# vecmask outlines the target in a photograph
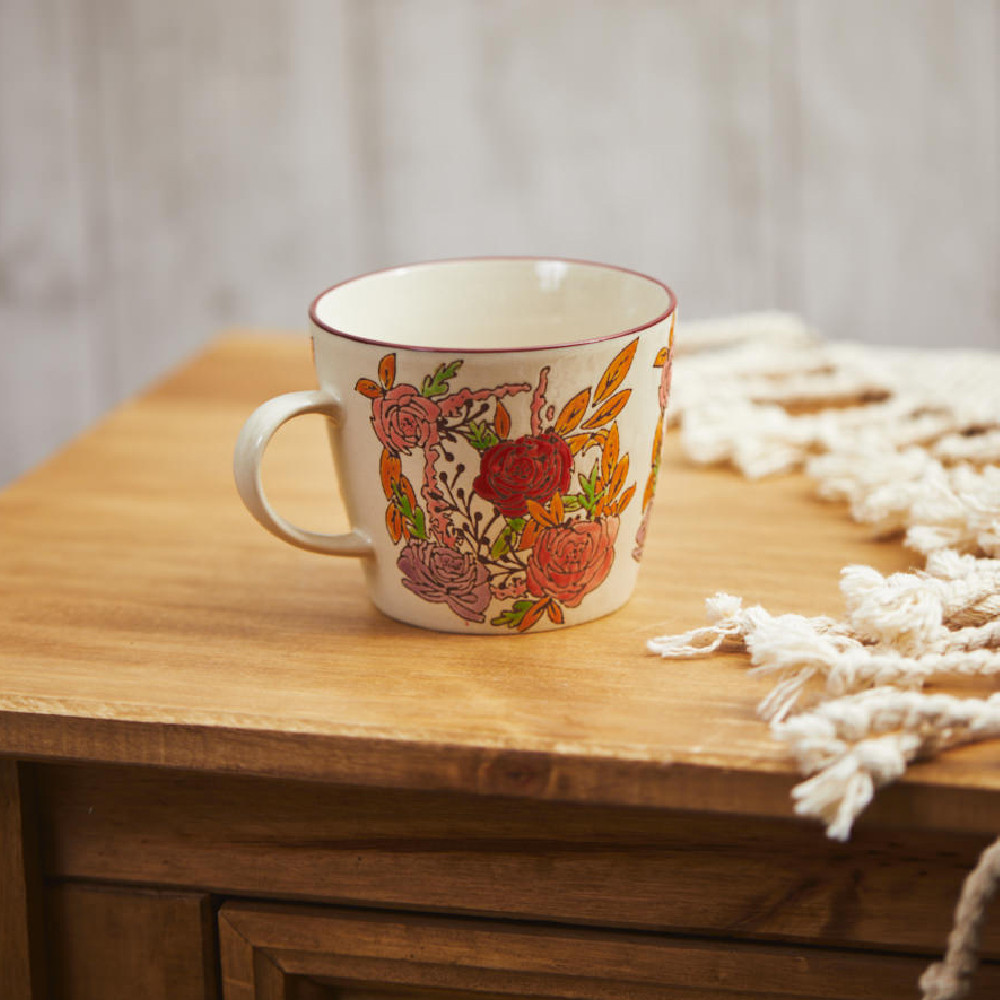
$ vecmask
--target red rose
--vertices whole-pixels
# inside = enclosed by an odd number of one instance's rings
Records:
[[[473,482],[474,491],[494,506],[506,518],[523,517],[527,511],[527,499],[546,504],[555,493],[564,493],[569,489],[573,460],[571,452],[561,437],[551,433],[534,436],[524,436],[512,441],[501,441],[484,451],[481,458],[480,472]]]
[[[373,400],[373,425],[379,440],[394,454],[410,454],[412,449],[436,444],[438,440],[437,422],[440,407],[432,400],[422,396],[413,385],[400,384]]]
[[[598,587],[607,577],[614,559],[614,544],[620,523],[616,517],[602,520],[578,520],[547,528],[537,535],[527,566],[527,590],[536,597],[552,596],[569,607],[578,607],[585,595]]]

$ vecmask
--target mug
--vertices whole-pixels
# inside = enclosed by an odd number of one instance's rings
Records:
[[[670,377],[676,298],[664,283],[635,271],[596,263],[548,258],[474,258],[403,266],[351,279],[321,292],[310,308],[318,389],[288,393],[265,402],[247,420],[236,445],[234,465],[238,493],[254,518],[280,539],[310,551],[362,559],[371,598],[380,611],[399,621],[435,630],[487,634],[536,632],[589,621],[622,607],[634,589],[655,489]],[[264,450],[275,431],[290,418],[307,413],[325,414],[343,500],[353,529],[344,535],[326,535],[296,527],[273,510],[262,490],[260,467]]]

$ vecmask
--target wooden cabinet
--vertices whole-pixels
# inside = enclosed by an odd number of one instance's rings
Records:
[[[123,766],[51,763],[20,766],[33,792],[46,916],[45,949],[52,1000],[171,1000],[229,1000],[264,998],[368,1000],[529,997],[745,1000],[750,996],[855,1000],[905,1000],[949,926],[951,902],[985,838],[975,834],[911,832],[892,827],[862,829],[850,845],[832,845],[813,827],[791,820],[735,820],[724,814],[538,802],[458,794],[377,789]],[[977,982],[978,998],[1000,987],[1000,967],[987,962]],[[986,928],[986,953],[1000,959],[1000,914]]]
[[[920,967],[919,959],[815,950],[805,955],[800,948],[748,945],[729,942],[436,917],[367,913],[339,909],[234,903],[224,905],[219,913],[223,1000],[271,1000],[316,995],[347,1000],[479,997],[668,1000],[737,1000],[751,996],[867,1000],[909,996]]]
[[[737,656],[667,665],[645,654],[643,639],[700,621],[704,596],[722,587],[791,611],[819,613],[837,605],[837,571],[848,561],[902,569],[907,556],[811,499],[799,477],[735,487],[726,472],[686,469],[668,440],[656,513],[637,594],[624,610],[585,627],[535,636],[479,637],[422,633],[379,616],[363,596],[360,567],[295,551],[265,536],[240,507],[231,483],[231,444],[251,407],[271,394],[312,384],[306,342],[237,337],[227,340],[0,496],[0,1000],[317,1000],[495,1000],[502,997],[745,1000],[749,997],[913,1000],[920,971],[944,948],[961,880],[1000,826],[1000,741],[920,765],[880,796],[845,846],[792,815],[790,792],[797,775],[754,712],[765,687]],[[269,452],[272,495],[298,520],[319,526],[333,499],[323,427],[300,422]],[[999,991],[1000,914],[986,928],[977,997]],[[323,475],[301,475],[319,461]]]
[[[216,994],[215,914],[209,897],[204,893],[146,889],[71,882],[50,885],[45,894],[46,928],[45,948],[49,975],[49,996],[54,1000],[214,1000]]]

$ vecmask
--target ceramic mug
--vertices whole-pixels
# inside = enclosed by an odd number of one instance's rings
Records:
[[[436,630],[490,634],[535,631],[580,623],[611,613],[627,601],[635,585],[658,469],[663,420],[669,389],[676,298],[665,284],[636,272],[601,264],[560,259],[488,258],[422,263],[350,279],[319,294],[310,310],[318,389],[289,393],[264,402],[247,421],[235,447],[235,476],[240,495],[253,517],[279,538],[310,551],[361,558],[373,604],[393,619]],[[275,431],[290,418],[307,413],[325,414],[344,504],[354,530],[340,536],[296,528],[273,510],[262,491],[260,468],[263,452]]]

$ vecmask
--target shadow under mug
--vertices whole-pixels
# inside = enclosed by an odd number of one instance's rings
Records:
[[[485,634],[537,631],[590,621],[622,607],[634,589],[655,488],[670,372],[676,298],[667,286],[651,277],[609,265],[550,258],[475,258],[404,266],[347,280],[318,295],[310,310],[318,389],[285,394],[265,402],[248,418],[236,444],[234,467],[239,494],[254,518],[279,538],[309,551],[362,558],[372,601],[382,612],[398,620],[430,629]],[[260,468],[263,452],[276,430],[293,416],[324,413],[351,531],[337,536],[297,528],[274,511],[262,491]]]

